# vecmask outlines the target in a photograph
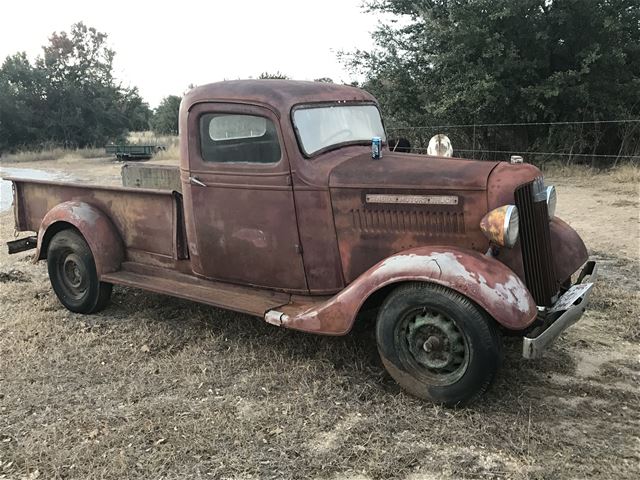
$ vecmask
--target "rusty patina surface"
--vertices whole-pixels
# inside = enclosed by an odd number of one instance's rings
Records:
[[[350,330],[364,300],[376,291],[388,285],[411,281],[427,281],[448,287],[471,299],[503,326],[512,330],[522,330],[532,323],[536,316],[536,305],[523,282],[517,275],[505,266],[491,258],[473,251],[446,246],[415,248],[389,257],[375,265],[337,295],[319,304],[306,308],[293,305],[279,309],[285,315],[277,319],[271,318],[271,322],[280,326],[317,333],[343,335]]]
[[[347,101],[377,103],[376,99],[364,90],[349,86],[330,83],[262,79],[260,80],[235,80],[214,83],[197,87],[188,92],[183,99],[181,106],[181,116],[186,116],[192,106],[201,103],[236,103],[266,106],[282,117],[287,117],[293,106],[308,103]]]
[[[358,310],[370,294],[397,281],[430,281],[445,285],[471,298],[507,329],[522,330],[535,317],[535,306],[523,282],[524,275],[519,245],[500,249],[495,259],[484,255],[490,244],[479,228],[483,216],[492,209],[514,203],[515,188],[542,175],[535,166],[392,153],[384,146],[382,160],[371,161],[369,145],[341,146],[310,159],[301,153],[291,118],[292,108],[315,103],[342,105],[354,102],[378,105],[371,95],[355,87],[313,82],[254,80],[221,82],[196,88],[184,97],[180,112],[180,184],[183,196],[170,191],[95,186],[16,179],[16,222],[19,230],[47,231],[58,222],[67,221],[91,238],[89,244],[111,281],[185,297],[184,288],[191,288],[187,298],[264,316],[263,308],[279,305],[289,320],[269,318],[288,327],[319,333],[342,334],[349,330]],[[276,163],[224,163],[205,161],[200,150],[200,117],[213,114],[256,115],[273,121],[282,154]],[[560,219],[553,219],[550,226],[557,278],[569,277],[586,259],[586,250],[578,235]],[[243,286],[240,290],[222,288],[223,283]],[[45,249],[45,233],[41,233],[40,247]],[[128,268],[117,269],[123,257]],[[111,244],[123,245],[121,254]]]
[[[585,245],[578,233],[565,222],[558,218],[553,218],[550,223],[551,242],[554,253],[554,260],[556,277],[561,283],[570,278],[573,273],[588,260],[588,253]],[[496,258],[515,272],[520,278],[524,279],[524,270],[519,240],[512,249],[504,248],[500,249]]]
[[[508,223],[508,214],[516,207],[509,205],[504,205],[488,212],[480,221],[480,227],[484,234],[493,244],[501,245],[505,245],[506,234]]]
[[[73,183],[10,178],[16,186],[16,229],[22,231],[35,231],[43,235],[43,220],[51,213],[47,222],[66,221],[73,224],[75,216],[73,210],[58,206],[67,202],[84,203],[102,215],[88,215],[83,219],[78,219],[78,223],[90,234],[95,227],[95,223],[106,217],[113,226],[118,237],[126,249],[125,256],[130,259],[137,259],[142,262],[172,266],[176,253],[176,239],[179,233],[177,208],[175,200],[170,191],[89,185]],[[41,253],[40,258],[46,256],[46,246]]]
[[[55,233],[69,224],[78,230],[84,238],[89,246],[93,255],[98,276],[118,270],[124,259],[124,245],[115,227],[107,215],[93,206],[85,202],[73,201],[68,201],[59,204],[47,212],[38,229],[38,237],[36,259],[46,259],[46,249],[49,242]]]
[[[486,193],[487,199],[487,211],[508,204],[515,204],[514,192],[517,187],[542,175],[541,171],[536,167],[532,165],[523,163],[517,164],[513,164],[502,162],[497,164],[491,173],[487,181],[487,189]]]

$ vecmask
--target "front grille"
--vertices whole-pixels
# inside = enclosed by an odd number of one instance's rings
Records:
[[[550,306],[555,302],[558,289],[554,268],[551,245],[548,211],[545,195],[539,195],[536,199],[536,193],[545,192],[541,178],[519,186],[515,191],[515,198],[520,220],[519,227],[522,255],[526,284],[538,306]]]

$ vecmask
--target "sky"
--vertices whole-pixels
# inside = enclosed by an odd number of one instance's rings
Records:
[[[362,0],[325,0],[315,1],[275,0],[253,1],[229,0],[222,1],[176,0],[171,2],[124,0],[93,1],[89,0],[3,0],[0,5],[0,58],[24,50],[33,60],[54,31],[69,31],[72,24],[81,21],[109,35],[108,43],[116,53],[114,64],[115,76],[126,86],[137,86],[143,98],[154,108],[163,97],[171,94],[182,95],[190,84],[198,85],[228,79],[256,77],[262,72],[281,72],[295,79],[308,80],[327,76],[338,82],[357,80],[338,61],[336,54],[339,50],[370,49],[373,45],[370,33],[376,28],[377,16],[361,9]]]

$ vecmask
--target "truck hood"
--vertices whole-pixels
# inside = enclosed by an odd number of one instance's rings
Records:
[[[335,166],[332,170],[329,177],[329,187],[334,188],[363,188],[370,187],[399,189],[456,190],[486,190],[489,175],[499,162],[471,160],[445,157],[438,157],[423,155],[390,153],[384,150],[382,159],[375,160],[367,153],[357,155]]]

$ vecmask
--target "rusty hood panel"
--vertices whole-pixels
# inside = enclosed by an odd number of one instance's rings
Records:
[[[373,160],[368,153],[357,155],[337,165],[330,174],[329,186],[333,188],[347,187],[360,188],[370,187],[402,189],[425,189],[444,190],[448,189],[463,190],[485,190],[487,186],[487,181],[491,172],[499,162],[470,160],[422,155],[402,154],[395,154],[385,151],[382,159]]]
[[[421,246],[438,244],[454,245],[472,250],[486,251],[489,244],[479,228],[480,220],[487,210],[486,191],[489,176],[498,162],[465,160],[421,155],[393,154],[387,153],[379,160],[372,160],[369,153],[358,153],[333,168],[329,180],[336,232],[345,282],[349,283],[377,262],[400,251]]]

